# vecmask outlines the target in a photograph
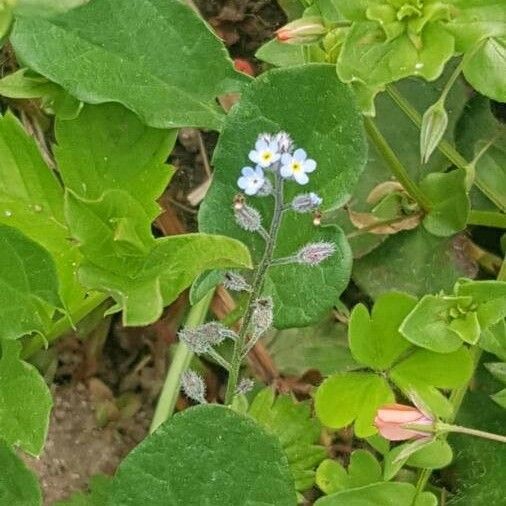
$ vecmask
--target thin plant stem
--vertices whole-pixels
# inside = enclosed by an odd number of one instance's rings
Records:
[[[420,129],[422,122],[422,116],[397,89],[394,85],[390,84],[385,88],[388,94],[398,106],[415,125]],[[442,139],[438,145],[437,148],[452,164],[459,168],[468,172],[472,164],[467,161],[446,139]],[[494,193],[477,174],[475,180],[476,186],[502,211],[506,211],[503,201],[504,196]]]
[[[504,436],[488,432],[461,426],[450,424],[440,424],[439,428],[444,431],[454,433],[460,433],[495,441],[503,443],[506,443],[506,436]]]
[[[471,210],[468,217],[468,225],[477,225],[497,228],[506,229],[506,214],[501,213],[493,211]]]
[[[152,433],[173,414],[176,402],[179,394],[181,382],[181,377],[188,368],[194,355],[183,342],[179,342],[176,347],[162,390],[160,394],[150,428],[150,433]],[[190,309],[185,322],[185,326],[189,328],[193,328],[200,325],[204,322],[215,290],[211,290],[197,303]]]
[[[406,169],[387,142],[377,126],[371,118],[365,117],[364,119],[365,127],[370,139],[389,167],[392,172],[408,193],[418,204],[423,211],[430,211],[431,203],[415,182],[411,178]]]
[[[283,181],[278,172],[275,172],[275,177],[273,193],[274,199],[274,207],[273,216],[269,232],[269,238],[266,244],[263,256],[255,272],[251,291],[249,295],[247,305],[239,335],[234,344],[233,356],[231,361],[226,393],[225,400],[225,404],[230,404],[234,397],[238,382],[241,364],[246,343],[246,339],[254,308],[254,301],[260,296],[263,286],[267,270],[272,263],[273,253],[282,219],[284,206],[283,199]]]
[[[39,335],[33,336],[25,345],[21,353],[21,358],[28,359],[41,349],[47,346],[74,329],[76,324],[79,322],[108,299],[108,295],[101,293],[94,293],[86,298],[82,303],[70,316],[66,316],[57,321],[46,335],[43,337]]]

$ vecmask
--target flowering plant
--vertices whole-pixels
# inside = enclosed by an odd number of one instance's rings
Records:
[[[98,506],[295,506],[498,504],[504,501],[506,374],[506,193],[504,127],[506,25],[502,0],[298,0],[223,2],[168,0],[0,0],[0,40],[3,68],[0,84],[0,423],[0,503],[26,506],[91,504]],[[78,466],[86,461],[88,470],[102,464],[97,447],[111,476],[98,475],[72,498],[55,497],[82,476]],[[272,39],[253,41],[254,31]],[[255,61],[250,49],[260,42]],[[58,476],[65,486],[51,486]]]

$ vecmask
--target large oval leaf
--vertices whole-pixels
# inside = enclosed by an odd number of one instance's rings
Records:
[[[57,83],[75,97],[87,103],[119,102],[136,112],[149,125],[162,128],[184,126],[220,127],[223,115],[213,100],[217,95],[238,89],[246,78],[235,71],[223,45],[192,9],[177,0],[93,0],[86,5],[53,18],[31,17],[18,17],[10,38],[19,59],[42,75]]]
[[[215,173],[213,183],[200,211],[200,227],[202,231],[225,234],[239,239],[250,247],[253,258],[258,261],[263,254],[264,246],[263,239],[240,229],[235,222],[232,207],[233,196],[238,192],[237,181],[241,168],[248,164],[248,153],[260,133],[286,131],[292,136],[297,146],[305,149],[318,165],[317,169],[311,176],[309,184],[303,187],[293,182],[285,184],[285,201],[289,203],[295,194],[313,190],[323,198],[323,206],[327,208],[343,203],[356,183],[366,161],[366,150],[361,117],[350,90],[338,80],[332,66],[323,63],[268,71],[248,88],[239,104],[228,117],[214,157]],[[320,240],[334,242],[339,252],[316,268],[292,264],[273,267],[268,271],[265,290],[274,297],[275,313],[275,324],[278,328],[308,325],[318,320],[335,302],[349,280],[351,261],[349,246],[341,230],[333,227],[314,228],[310,216],[286,212],[280,231],[274,257],[291,256],[307,243]],[[272,198],[252,198],[250,203],[261,212],[264,224],[269,224],[272,214]]]
[[[245,506],[295,506],[296,500],[294,482],[289,470],[288,462],[276,437],[267,433],[250,418],[238,414],[228,408],[217,405],[208,405],[189,409],[177,415],[160,427],[156,432],[141,443],[121,464],[114,482],[109,506],[182,506],[224,505]]]

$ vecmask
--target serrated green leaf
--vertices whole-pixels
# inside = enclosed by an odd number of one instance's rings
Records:
[[[470,204],[466,188],[466,171],[459,169],[444,173],[437,173],[429,174],[425,179],[420,182],[420,188],[429,199],[431,206],[429,211],[423,221],[425,228],[434,235],[441,237],[451,236],[464,229],[466,226],[470,208]]]
[[[374,21],[354,22],[343,45],[337,64],[337,71],[341,80],[345,82],[355,84],[355,90],[361,97],[360,101],[364,112],[368,114],[374,113],[374,98],[376,94],[384,89],[385,85],[412,75],[419,75],[428,80],[434,80],[442,73],[445,64],[452,56],[454,52],[454,39],[441,25],[434,23],[428,23],[419,35],[420,39],[418,48],[408,34],[404,33],[390,40],[385,37],[383,26]]]
[[[416,304],[416,299],[406,294],[393,292],[378,296],[370,315],[365,305],[360,304],[354,307],[349,324],[349,340],[352,353],[356,360],[375,369],[383,370],[387,368],[411,345],[398,330],[403,321]]]
[[[68,241],[69,232],[66,227],[63,212],[63,191],[54,174],[44,161],[34,140],[28,136],[19,122],[11,113],[7,113],[0,121],[0,223],[14,227],[22,231],[26,236],[40,244],[51,253],[57,268],[60,285],[60,295],[65,306],[71,308],[82,301],[84,292],[77,282],[75,275],[75,266],[79,260],[78,249]]]
[[[470,302],[470,297],[465,297],[430,295],[425,295],[417,304],[401,325],[399,330],[409,341],[418,346],[440,353],[446,353],[453,352],[462,346],[462,340],[459,334],[450,325],[452,319],[449,313],[453,310],[458,310],[460,304]]]
[[[50,392],[44,380],[33,366],[19,359],[21,347],[18,342],[3,341],[1,345],[2,355],[0,361],[0,438],[10,444],[18,446],[32,455],[39,455],[42,450],[47,433],[52,400]]]
[[[411,506],[415,495],[415,487],[409,483],[391,482],[381,482],[354,489],[344,490],[328,496],[319,499],[315,502],[315,506]]]
[[[112,190],[105,193],[101,199],[93,201],[83,200],[71,193],[67,195],[66,206],[67,219],[73,235],[79,242],[84,259],[80,267],[79,276],[84,285],[92,289],[109,292],[123,310],[123,320],[126,325],[147,325],[159,318],[164,307],[174,300],[203,271],[215,268],[249,268],[252,264],[246,247],[234,239],[204,234],[190,234],[167,237],[155,240],[151,233],[150,223],[141,204],[123,190]]]
[[[56,308],[62,308],[58,292],[58,280],[55,265],[49,253],[38,244],[22,234],[19,230],[0,224],[0,339],[7,339],[12,340],[34,332],[42,334],[49,328],[52,316]]]
[[[466,78],[472,86],[482,94],[494,100],[501,102],[506,102],[506,81],[503,70],[506,64],[506,36],[496,38],[492,37],[484,41],[477,50],[465,64],[463,71]]]
[[[294,506],[296,502],[295,490],[287,460],[276,437],[268,433],[250,417],[240,415],[223,406],[208,405],[188,409],[176,415],[140,444],[121,464],[114,480],[109,506],[169,505],[201,506],[205,504],[244,506],[259,504],[267,506]]]
[[[347,343],[346,328],[343,324],[336,322],[334,318],[327,318],[314,327],[287,329],[277,332],[271,336],[264,338],[264,342],[279,371],[283,374],[288,375],[302,376],[311,369],[319,371],[323,375],[328,375],[353,369],[357,367],[348,347]]]
[[[364,438],[375,434],[378,430],[372,425],[377,409],[381,406],[394,401],[394,395],[385,379],[373,373],[366,373],[358,372],[333,375],[324,381],[317,390],[315,398],[315,408],[317,416],[324,425],[336,429],[344,427],[355,421],[355,432],[358,437]]]
[[[360,116],[349,90],[337,80],[332,66],[320,64],[269,71],[256,80],[244,93],[241,101],[229,115],[214,156],[215,173],[212,185],[200,209],[199,222],[201,231],[212,233],[222,233],[239,239],[249,246],[255,261],[260,260],[265,247],[263,239],[240,229],[235,221],[231,206],[238,189],[237,182],[241,167],[248,163],[248,153],[259,134],[266,131],[274,133],[284,130],[290,134],[298,147],[303,147],[318,165],[307,186],[302,187],[293,182],[285,183],[285,200],[288,204],[296,194],[309,191],[317,192],[323,199],[323,206],[328,207],[342,203],[355,184],[365,161],[365,144]],[[275,266],[268,270],[265,291],[274,298],[275,326],[281,328],[304,326],[318,321],[335,303],[348,281],[351,258],[349,247],[341,230],[330,227],[315,228],[308,214],[285,213],[276,245],[275,258],[293,255],[308,242],[331,241],[337,246],[337,253],[317,267],[290,265]],[[260,210],[264,224],[269,222],[272,214],[272,198],[252,198],[249,203]]]
[[[325,456],[327,451],[321,446],[317,445],[320,437],[321,428],[319,422],[311,416],[311,405],[307,402],[298,402],[287,395],[280,395],[276,397],[272,388],[266,388],[258,393],[252,403],[248,412],[259,424],[278,437],[289,463],[295,482],[296,489],[302,492],[307,490],[313,486],[315,479],[315,469]]]
[[[112,486],[112,478],[104,475],[96,475],[91,477],[89,485],[89,493],[79,492],[74,493],[69,499],[55,502],[52,506],[106,506]]]
[[[164,191],[173,173],[173,168],[164,164],[174,145],[176,138],[176,131],[161,130],[145,126],[135,114],[118,104],[105,104],[96,106],[86,106],[75,120],[67,121],[58,119],[55,128],[56,137],[55,156],[66,187],[81,198],[91,200],[99,199],[105,191],[117,189],[125,191],[143,205],[150,220],[154,219],[161,211],[155,201]]]
[[[36,478],[33,472],[28,469],[20,458],[6,445],[0,440],[0,466],[2,470],[0,474],[0,499],[3,504],[7,504],[11,506],[38,506],[42,505],[42,495]]]
[[[401,362],[394,366],[389,373],[390,378],[408,397],[413,394],[431,411],[444,418],[450,418],[453,413],[453,407],[447,399],[438,389],[453,389],[461,387],[469,381],[473,371],[473,363],[469,351],[464,346],[456,351],[442,354],[422,349],[418,349]]]
[[[196,126],[220,129],[223,116],[213,99],[218,95],[238,90],[247,79],[235,71],[223,45],[202,20],[190,7],[177,0],[94,0],[83,6],[52,18],[20,16],[16,21],[11,36],[11,42],[19,59],[35,71],[60,85],[78,99],[88,103],[119,102],[138,114],[146,124],[161,128],[172,128],[182,126]]]

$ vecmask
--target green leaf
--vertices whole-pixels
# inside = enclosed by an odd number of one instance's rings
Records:
[[[470,207],[469,200],[466,189],[466,171],[458,169],[445,173],[437,173],[429,174],[424,180],[420,182],[420,188],[429,199],[431,204],[430,209],[423,221],[425,228],[434,235],[442,237],[450,236],[466,228]]]
[[[289,44],[279,42],[275,39],[269,41],[260,47],[255,54],[256,58],[272,65],[279,67],[291,66],[305,63],[304,52],[304,46],[301,45]]]
[[[310,402],[298,402],[287,395],[280,395],[276,397],[272,388],[266,388],[257,394],[251,405],[248,413],[262,426],[278,438],[289,463],[292,474],[295,480],[295,486],[297,490],[302,492],[311,488],[315,480],[315,469],[326,455],[325,449],[318,444],[320,437],[321,427],[318,421],[312,417]]]
[[[476,179],[477,184],[473,187],[471,195],[474,208],[495,210],[494,206],[506,213],[506,130],[492,113],[490,101],[479,95],[470,100],[459,122],[456,134],[457,148],[468,160],[472,160],[484,150],[486,150],[475,165]],[[483,194],[488,200],[484,199]]]
[[[503,445],[480,438],[457,434],[450,434],[449,441],[454,450],[455,458],[453,466],[450,470],[454,479],[454,495],[448,504],[455,505],[500,505],[504,500],[504,471],[506,464],[506,452]],[[485,369],[480,366],[473,381],[473,388],[468,391],[457,416],[456,423],[462,426],[476,428],[494,433],[503,434],[506,423],[506,411],[497,405],[490,399],[489,395],[497,391],[500,385]]]
[[[57,120],[55,130],[58,144],[55,148],[55,156],[66,187],[81,198],[91,200],[99,199],[106,190],[123,190],[142,204],[151,221],[159,214],[160,209],[155,201],[164,191],[173,173],[173,169],[164,163],[175,144],[176,130],[166,131],[145,126],[136,115],[117,103],[84,107],[79,117],[71,121]]]
[[[16,339],[33,332],[43,333],[49,328],[54,310],[61,307],[58,291],[58,280],[54,262],[46,250],[14,228],[0,224],[0,339]]]
[[[33,455],[39,455],[43,448],[48,429],[50,410],[52,406],[52,400],[50,392],[44,380],[33,366],[19,359],[21,345],[17,342],[3,341],[1,346],[2,354],[0,361],[0,438],[9,444],[19,446],[27,452]]]
[[[446,24],[446,29],[450,31],[455,37],[456,41],[456,51],[461,52],[472,50],[478,43],[490,37],[498,37],[503,36],[506,32],[506,13],[504,9],[504,4],[502,0],[452,0],[452,4],[458,13],[450,22]]]
[[[65,306],[70,307],[81,301],[84,296],[82,288],[77,284],[74,271],[79,258],[77,248],[68,241],[69,232],[66,227],[63,212],[63,191],[54,174],[44,161],[35,142],[24,130],[20,123],[11,113],[7,113],[0,121],[0,222],[19,229],[28,237],[41,245],[52,254],[57,269],[60,286],[60,294]]]
[[[506,64],[506,37],[499,37],[497,38],[490,38],[485,41],[466,63],[463,70],[466,78],[472,86],[482,94],[494,100],[501,102],[506,102],[506,81],[503,70]]]
[[[315,502],[315,506],[411,506],[415,495],[415,487],[409,483],[389,482],[381,482],[354,489],[344,490],[328,496],[319,499]]]
[[[416,306],[403,322],[399,330],[409,341],[418,346],[440,353],[446,353],[453,352],[462,346],[462,340],[460,336],[450,325],[452,319],[450,315],[452,310],[458,311],[461,304],[470,302],[470,298],[462,297],[445,296],[433,295],[426,295],[420,300]]]
[[[74,493],[69,499],[55,502],[52,506],[103,506],[107,504],[108,499],[112,486],[112,480],[109,476],[101,475],[96,475],[90,478],[89,489],[90,489],[89,493],[79,492]]]
[[[139,203],[123,190],[112,190],[105,193],[101,199],[92,201],[83,200],[72,193],[68,193],[66,203],[66,214],[73,236],[79,241],[84,260],[80,267],[79,276],[84,285],[90,288],[110,293],[123,310],[123,320],[126,325],[146,325],[158,319],[164,307],[174,300],[203,271],[215,268],[249,268],[252,264],[246,247],[234,239],[204,234],[191,234],[167,237],[155,240],[151,234],[150,220],[146,218],[145,211]]]
[[[494,363],[488,363],[484,364],[485,366],[492,375],[498,380],[505,384],[506,384],[506,363],[504,362],[498,362]]]
[[[372,368],[381,370],[389,368],[393,363],[410,345],[398,330],[400,325],[416,304],[416,299],[406,294],[393,292],[379,296],[376,301],[370,315],[366,307],[362,304],[355,306],[351,315],[349,326],[349,340],[352,353],[356,360]]]
[[[56,14],[62,13],[87,3],[90,0],[18,0],[15,9],[15,14],[19,15],[40,16],[50,16]]]
[[[354,262],[353,278],[359,287],[374,298],[383,293],[394,290],[406,292],[416,296],[421,296],[429,292],[437,292],[441,290],[450,291],[458,278],[462,276],[473,277],[477,271],[471,260],[466,257],[462,250],[464,238],[459,236],[449,239],[435,237],[420,227],[416,230],[398,233],[389,239],[371,254]]]
[[[317,483],[319,487],[325,494],[329,495],[344,489],[357,488],[382,481],[382,472],[381,467],[377,460],[369,451],[358,449],[351,454],[350,461],[347,472],[339,462],[327,459],[320,464],[317,471]]]
[[[450,418],[453,413],[453,406],[448,400],[438,389],[454,389],[465,385],[473,374],[473,361],[467,348],[462,347],[456,351],[442,354],[422,349],[418,349],[401,362],[394,366],[389,373],[390,379],[408,396],[415,395],[430,411],[443,418]]]
[[[58,85],[33,72],[29,69],[24,68],[6,76],[0,80],[0,95],[17,99],[32,99],[37,98],[42,99],[42,105],[45,111],[56,114],[58,116],[65,119],[73,119],[78,115],[83,104],[69,95]]]
[[[479,343],[480,347],[490,353],[492,353],[506,362],[506,323],[504,320],[482,331]]]
[[[349,90],[337,80],[332,66],[319,64],[268,71],[257,79],[245,92],[241,101],[229,115],[214,156],[215,173],[212,185],[200,209],[199,222],[203,232],[225,234],[239,239],[248,245],[255,261],[262,257],[265,245],[262,238],[238,228],[231,207],[237,191],[237,181],[241,167],[248,163],[248,153],[260,133],[286,131],[291,135],[297,146],[303,147],[318,164],[317,170],[312,174],[309,184],[302,187],[293,182],[285,184],[285,200],[288,204],[296,194],[312,190],[322,196],[325,208],[342,203],[356,182],[365,161],[365,145],[361,118]],[[318,241],[331,241],[337,246],[337,253],[319,266],[285,265],[271,267],[267,274],[265,290],[274,300],[276,328],[305,326],[317,322],[334,304],[348,282],[351,263],[349,247],[341,230],[333,227],[313,227],[311,215],[285,212],[274,254],[276,258],[291,256],[307,243]],[[260,210],[264,224],[269,223],[272,212],[272,198],[252,198],[249,203]]]
[[[420,47],[417,48],[407,33],[401,35],[391,40],[386,39],[382,26],[374,21],[364,21],[353,24],[343,45],[337,64],[337,71],[341,80],[347,83],[356,83],[355,91],[359,93],[363,111],[368,114],[374,114],[373,100],[376,94],[384,89],[385,85],[412,75],[418,75],[428,80],[433,80],[439,77],[443,70],[446,62],[450,59],[454,52],[454,41],[452,36],[437,23],[428,23],[420,35]]]
[[[200,506],[204,504],[244,506],[259,504],[267,506],[292,506],[296,504],[295,490],[287,460],[276,437],[268,433],[249,417],[238,414],[226,407],[217,405],[209,405],[188,409],[176,415],[140,444],[121,464],[113,484],[109,506],[137,506],[143,504],[154,506],[169,504],[191,506]]]
[[[162,128],[172,128],[182,126],[196,126],[220,129],[223,116],[214,100],[217,95],[238,90],[247,77],[235,71],[223,45],[194,11],[178,0],[94,0],[83,6],[53,18],[27,17],[21,16],[16,20],[11,36],[11,42],[19,59],[38,73],[60,85],[79,100],[89,103],[119,102],[138,114],[147,125]]]
[[[334,375],[325,380],[317,390],[315,398],[315,407],[317,416],[324,425],[334,429],[342,428],[355,422],[355,433],[358,437],[365,438],[377,433],[377,429],[373,425],[374,418],[379,407],[395,400],[393,393],[385,380],[376,374],[359,372],[361,373],[347,373]]]
[[[12,506],[38,506],[42,505],[42,495],[35,475],[26,467],[24,463],[16,454],[16,453],[0,440],[0,467],[2,471],[0,474],[0,501],[4,504]]]
[[[318,370],[323,376],[352,369],[357,366],[351,354],[347,344],[346,328],[343,324],[337,323],[333,317],[326,319],[315,326],[310,327],[287,329],[279,331],[263,340],[280,373],[288,375],[302,376],[310,370]]]
[[[397,446],[388,453],[385,458],[385,469],[384,480],[390,480],[397,475],[401,468],[405,465],[418,468],[427,469],[439,469],[448,466],[451,462],[453,458],[453,452],[451,446],[444,440],[437,439],[425,442],[421,444],[417,440],[415,443],[411,442]],[[417,445],[410,453],[406,452],[409,447]],[[402,453],[407,453],[404,458]]]

